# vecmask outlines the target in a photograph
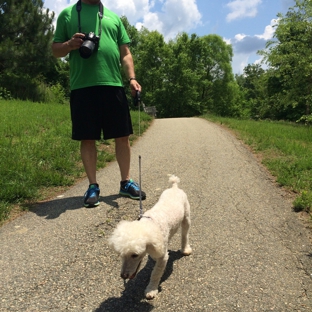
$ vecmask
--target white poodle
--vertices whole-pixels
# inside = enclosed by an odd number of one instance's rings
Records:
[[[190,255],[192,251],[188,241],[188,235],[190,224],[190,206],[186,195],[183,190],[178,188],[179,178],[173,175],[169,179],[173,186],[163,192],[154,207],[144,213],[140,220],[132,221],[121,221],[117,226],[109,240],[110,245],[122,258],[121,277],[124,279],[132,279],[136,276],[142,260],[147,253],[157,262],[151,274],[150,281],[145,291],[145,295],[147,299],[151,299],[155,297],[158,292],[158,286],[165,269],[168,259],[168,244],[171,237],[176,233],[180,226],[182,227],[182,246],[181,251],[183,255]]]

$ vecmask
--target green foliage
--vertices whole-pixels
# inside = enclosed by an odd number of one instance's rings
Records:
[[[51,93],[51,98],[47,101],[45,102],[50,102],[62,104],[66,104],[70,101],[69,100],[63,87],[60,83],[57,83],[49,87],[49,89]]]
[[[6,100],[10,100],[12,99],[11,92],[6,89],[7,88],[0,87],[0,101],[1,99]]]
[[[4,201],[0,201],[0,221],[7,219],[9,216],[9,214],[12,208],[9,204],[10,203],[8,203]]]
[[[306,125],[310,126],[312,123],[312,114],[308,115],[304,115],[298,120],[296,121],[299,123],[304,123]]]
[[[53,13],[43,9],[43,1],[39,0],[23,0],[19,1],[11,0],[0,0],[0,27],[1,31],[0,42],[0,85],[10,91],[14,98],[18,97],[24,99],[38,100],[34,95],[37,89],[35,81],[43,81],[45,78],[45,74],[50,68],[54,68],[55,60],[52,55],[50,46],[52,41],[53,31],[52,21],[54,17]]]
[[[223,114],[230,114],[237,113],[237,104],[240,93],[233,76],[231,66],[232,48],[224,42],[221,37],[214,35],[199,37],[194,34],[190,36],[183,32],[174,39],[165,44],[163,36],[156,31],[151,32],[144,28],[139,33],[139,39],[133,53],[136,66],[136,75],[143,87],[142,98],[146,106],[156,106],[159,117],[183,117],[199,115],[207,111]]]
[[[140,38],[139,33],[139,32],[135,26],[130,25],[130,24],[126,16],[122,16],[121,19],[122,22],[124,26],[131,41],[130,46],[133,54],[135,55],[135,49],[139,43]]]
[[[299,212],[300,211],[304,211],[311,212],[312,210],[312,191],[303,191],[301,195],[296,198],[294,202],[294,207],[295,211]]]
[[[67,56],[68,57],[55,59],[56,62],[54,67],[52,68],[46,72],[45,84],[49,85],[50,86],[56,85],[56,89],[59,89],[59,86],[61,86],[62,93],[66,96],[64,97],[69,98],[70,94],[69,67],[69,57]]]
[[[274,39],[268,42],[266,50],[260,52],[263,56],[270,69],[267,74],[268,76],[268,88],[271,99],[269,103],[275,113],[274,118],[285,119],[295,121],[305,114],[306,115],[310,114],[312,99],[311,95],[312,89],[312,57],[311,53],[312,31],[312,23],[311,19],[312,3],[308,0],[296,0],[296,5],[290,9],[285,16],[279,14]]]
[[[286,15],[279,14],[273,39],[267,43],[266,49],[258,52],[263,58],[269,69],[264,70],[258,65],[248,65],[244,70],[244,75],[236,75],[236,80],[244,97],[245,104],[249,110],[250,117],[254,119],[264,119],[269,118],[275,120],[285,120],[303,122],[309,123],[309,116],[311,113],[312,93],[312,57],[311,53],[312,31],[312,21],[311,17],[312,9],[312,2],[308,0],[296,0],[296,5],[288,10]]]

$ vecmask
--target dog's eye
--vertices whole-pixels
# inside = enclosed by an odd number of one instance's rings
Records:
[[[139,256],[136,254],[134,254],[130,256],[133,258],[137,258]]]

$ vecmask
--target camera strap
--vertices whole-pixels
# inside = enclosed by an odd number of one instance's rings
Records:
[[[98,11],[99,17],[99,37],[101,37],[101,30],[102,32],[101,22],[104,15],[104,7],[101,1],[100,0],[99,7],[99,13]],[[76,9],[78,13],[78,28],[80,34],[82,32],[81,27],[81,21],[80,14],[82,7],[82,5],[81,0],[78,0],[77,4],[76,5]]]

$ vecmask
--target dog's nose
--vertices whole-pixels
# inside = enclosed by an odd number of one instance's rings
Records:
[[[121,278],[126,279],[130,278],[129,277],[129,274],[125,273],[121,273],[120,277],[121,275]]]

